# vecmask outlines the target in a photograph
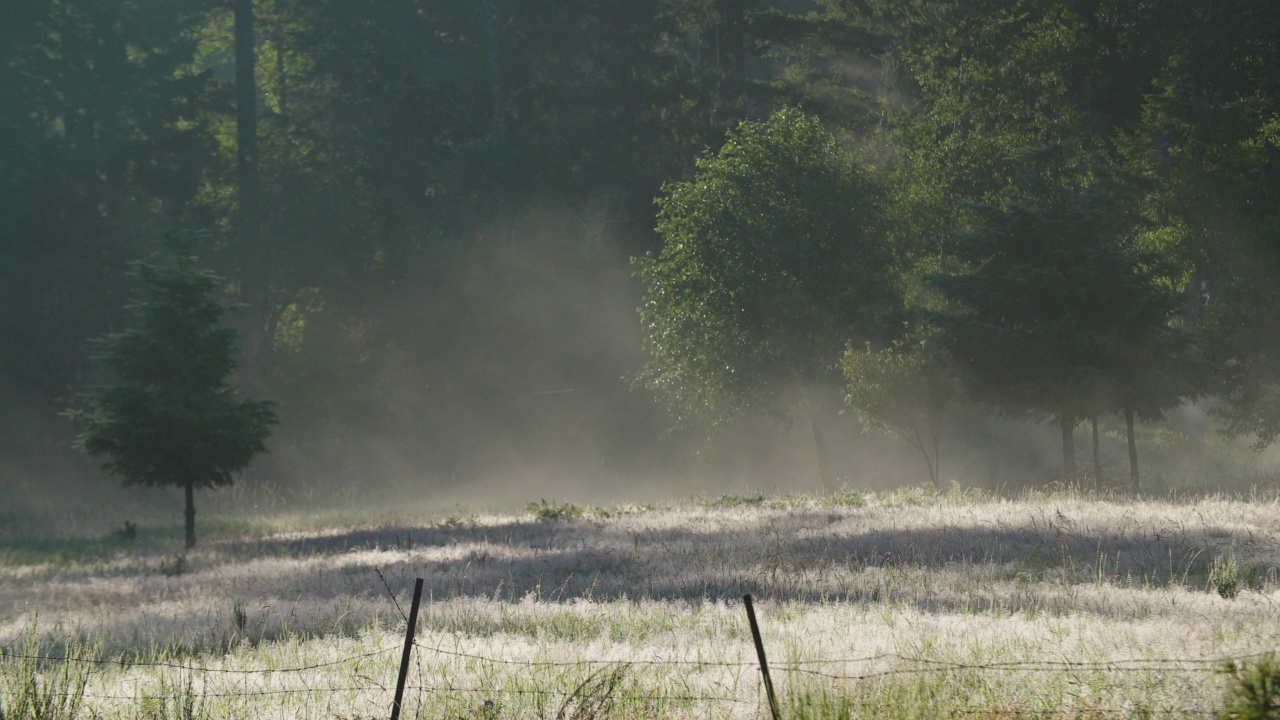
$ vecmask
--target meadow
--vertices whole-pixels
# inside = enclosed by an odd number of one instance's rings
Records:
[[[88,718],[363,718],[388,716],[414,578],[426,580],[405,700],[405,718],[760,718],[770,714],[741,597],[752,593],[784,716],[800,718],[1062,717],[1081,718],[1211,717],[1222,708],[1233,680],[1223,661],[1258,662],[1280,642],[1280,502],[1274,493],[1152,498],[1064,490],[1001,496],[975,491],[911,488],[879,493],[842,492],[828,497],[729,495],[658,504],[592,507],[542,500],[519,512],[263,514],[202,519],[200,546],[182,555],[175,527],[151,527],[78,540],[11,540],[0,546],[0,696],[12,712],[33,675],[43,687],[82,687],[83,694],[49,712]],[[69,663],[23,659],[35,656],[73,657]]]

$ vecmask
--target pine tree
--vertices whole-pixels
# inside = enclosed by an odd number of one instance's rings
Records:
[[[1070,159],[1071,146],[1059,145],[1024,151],[1017,166],[1013,200],[976,206],[977,225],[954,238],[956,256],[968,267],[963,273],[933,277],[951,307],[936,316],[943,340],[973,398],[1009,415],[1053,416],[1063,436],[1063,481],[1076,480],[1073,429],[1079,420],[1108,412],[1124,412],[1131,428],[1133,412],[1150,419],[1197,392],[1198,382],[1190,338],[1173,327],[1181,297],[1160,280],[1170,273],[1159,255],[1134,250],[1124,243],[1118,190],[1106,181],[1102,169]],[[1136,452],[1130,439],[1133,480],[1137,484]]]
[[[102,459],[101,469],[123,477],[125,485],[178,486],[185,490],[185,547],[195,547],[194,490],[230,484],[256,454],[265,450],[264,442],[277,418],[272,401],[243,400],[226,381],[235,367],[236,331],[220,324],[223,317],[232,307],[218,297],[222,282],[214,273],[199,269],[190,253],[195,234],[183,232],[169,235],[165,243],[174,260],[163,266],[138,261],[132,272],[145,288],[144,296],[131,305],[135,327],[97,340],[101,360],[115,377],[115,384],[97,387],[87,395],[88,410],[70,413],[85,424],[76,445],[90,456]]]

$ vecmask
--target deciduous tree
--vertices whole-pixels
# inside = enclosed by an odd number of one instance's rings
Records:
[[[810,420],[824,490],[832,487],[820,422],[820,388],[836,381],[835,366],[845,342],[872,337],[897,306],[892,255],[883,240],[878,191],[865,173],[850,164],[818,121],[796,110],[781,110],[765,122],[743,122],[718,153],[704,155],[692,180],[668,185],[659,200],[658,229],[663,238],[662,252],[639,259],[640,274],[648,286],[640,312],[651,358],[639,378],[685,420],[695,413],[723,418],[745,408],[781,413],[797,406]]]

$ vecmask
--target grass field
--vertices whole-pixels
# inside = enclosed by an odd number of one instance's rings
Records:
[[[7,643],[0,697],[14,709],[22,679],[39,672],[44,684],[85,684],[78,716],[104,718],[386,717],[390,706],[414,577],[427,581],[404,704],[407,718],[755,718],[769,715],[741,596],[753,593],[784,714],[793,717],[1206,717],[1221,707],[1231,678],[1219,671],[1224,658],[1256,658],[1280,645],[1280,504],[1274,495],[1156,499],[1036,493],[1010,498],[971,492],[909,489],[877,494],[843,493],[826,498],[727,496],[660,505],[589,508],[544,501],[521,513],[438,516],[270,515],[203,522],[201,546],[181,556],[178,530],[140,528],[135,539],[13,540],[0,547],[0,643]],[[77,662],[25,665],[22,656],[66,654]]]

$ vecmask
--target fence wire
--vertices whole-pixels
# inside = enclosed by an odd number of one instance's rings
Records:
[[[227,674],[254,675],[299,673],[346,664],[356,661],[386,654],[401,648],[387,648],[382,650],[374,651],[327,662],[293,667],[266,669],[235,669],[200,666],[164,661],[136,661],[125,659],[106,659],[86,657],[37,655],[0,652],[0,659],[24,659],[45,662],[64,662],[100,665],[117,665],[123,668],[144,667],[164,668],[212,674]]]
[[[894,653],[882,653],[850,658],[831,658],[788,661],[781,666],[783,670],[838,679],[858,680],[867,677],[878,677],[886,673],[867,675],[847,675],[831,674],[806,668],[813,665],[850,665],[893,660],[930,666],[926,668],[907,668],[891,671],[886,674],[931,672],[937,670],[1022,670],[1048,672],[1067,670],[1097,670],[1127,672],[1144,672],[1167,671],[1198,672],[1215,671],[1225,663],[1255,660],[1274,654],[1268,651],[1227,657],[1209,658],[1172,658],[1126,659],[1103,661],[1013,661],[982,663],[965,663],[932,659]],[[494,664],[530,667],[566,667],[605,666],[620,663],[636,666],[707,667],[759,667],[758,660],[661,660],[579,659],[567,661],[535,660],[516,660],[484,656],[421,643],[414,640],[414,646],[439,655],[478,660]]]
[[[356,671],[342,684],[321,683],[306,688],[306,673],[352,664],[404,650],[400,647],[389,647],[329,661],[266,669],[227,668],[178,662],[95,658],[91,656],[30,655],[0,647],[0,660],[32,660],[43,663],[76,663],[123,668],[162,668],[198,675],[243,677],[246,687],[207,687],[179,689],[161,684],[157,692],[135,687],[134,692],[83,692],[84,700],[128,702],[189,699],[274,698],[322,693],[359,693],[363,702],[390,702],[390,677],[385,683]],[[1201,674],[1220,671],[1225,665],[1261,659],[1274,653],[1259,652],[1212,658],[1134,658],[1096,661],[1040,660],[969,663],[894,653],[879,653],[843,658],[796,659],[770,665],[787,676],[818,679],[833,686],[890,677],[958,672],[1061,673],[1081,671],[1106,674],[1155,673]],[[428,657],[436,657],[440,674],[448,673],[448,658],[535,671],[539,669],[591,669],[640,666],[670,669],[688,674],[721,669],[759,669],[757,659],[626,659],[582,658],[564,661],[495,657],[412,640],[419,681],[404,688],[417,695],[420,710],[423,694],[455,700],[462,694],[488,700],[510,697],[556,698],[567,703],[580,696],[581,688],[507,687],[460,682],[423,682],[423,667],[432,668]],[[760,710],[760,686],[751,700],[752,686],[722,694],[698,691],[645,693],[632,686],[619,689],[618,699],[631,702],[753,706]],[[1158,707],[1149,710],[1161,717],[1213,717],[1217,712],[1204,706]],[[1017,716],[1054,718],[1079,716],[1082,708],[1066,707],[1037,710],[1019,707]],[[1134,707],[1115,708],[1088,706],[1088,713],[1106,716],[1123,716],[1136,712]],[[953,717],[990,716],[992,708],[951,708],[946,713]],[[848,698],[844,706],[874,711],[890,709],[876,701]],[[269,687],[278,676],[293,676],[305,687]],[[862,672],[844,673],[827,670],[840,665],[865,667]],[[249,678],[264,678],[256,687],[248,687]],[[866,667],[893,662],[897,667]]]
[[[1226,663],[1260,659],[1272,653],[1262,652],[1217,658],[1157,658],[1078,662],[1074,660],[970,663],[932,659],[894,653],[880,653],[856,657],[796,660],[772,666],[784,673],[818,678],[835,682],[851,682],[892,676],[960,671],[1065,672],[1084,670],[1111,673],[1169,672],[1190,673],[1216,672]],[[125,661],[94,658],[0,652],[0,658],[119,666],[126,668],[162,668],[197,674],[249,677],[300,674],[383,656],[401,648],[386,648],[325,662],[270,669],[238,669],[162,661]],[[586,658],[567,661],[510,659],[448,649],[414,640],[413,645],[423,654],[525,668],[587,668],[635,666],[666,667],[685,670],[759,667],[756,660],[630,660]],[[87,700],[119,701],[238,698],[259,698],[321,693],[375,693],[377,697],[389,698],[389,688],[366,675],[355,675],[366,683],[292,688],[250,688],[156,692],[137,690],[133,694],[84,692],[82,697]],[[448,682],[407,684],[405,690],[439,696],[473,695],[488,698],[517,696],[571,699],[580,693],[576,690],[484,686]],[[759,706],[759,699],[750,700],[738,695],[702,693],[638,693],[629,688],[619,696],[634,701]],[[876,662],[899,662],[910,666],[850,674],[829,672],[816,668],[841,664],[856,665]],[[1204,707],[1152,707],[1160,716],[1211,717],[1216,712]],[[1040,710],[1018,709],[1019,716],[1062,717],[1079,715],[1078,707]],[[1089,712],[1117,716],[1132,712],[1134,708],[1089,707]],[[991,708],[950,709],[951,716],[989,715]],[[873,701],[849,702],[850,707],[873,709],[881,707]]]

